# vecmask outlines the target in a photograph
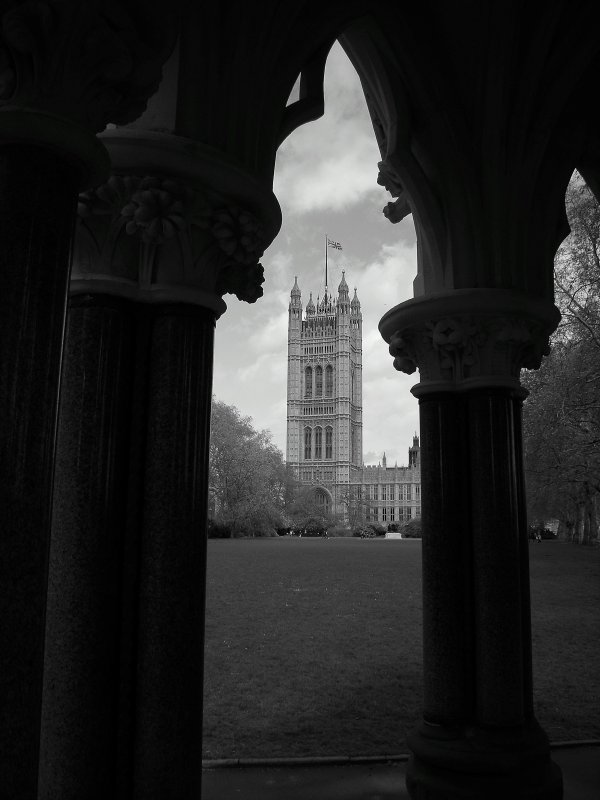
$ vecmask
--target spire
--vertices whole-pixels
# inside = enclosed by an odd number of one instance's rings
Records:
[[[348,286],[345,279],[345,270],[342,270],[342,278],[340,283],[338,287],[338,291],[341,296],[344,292],[347,297],[348,290]]]
[[[383,468],[387,468],[387,463],[386,456],[385,452],[383,453],[382,464]]]
[[[356,312],[361,309],[360,308],[360,302],[357,295],[357,290],[355,286],[354,289],[354,294],[353,298],[351,302],[351,308]]]
[[[291,296],[293,297],[298,296],[298,298],[301,294],[297,281],[297,276],[295,276],[295,281],[291,291]]]
[[[310,314],[314,314],[315,310],[315,306],[312,297],[312,293],[311,291],[309,300],[306,307],[306,311],[307,315]]]

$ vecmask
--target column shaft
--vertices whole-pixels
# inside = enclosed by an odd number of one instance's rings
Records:
[[[50,554],[40,782],[40,800],[72,800],[83,797],[92,800],[117,796],[115,771],[119,702],[119,680],[121,609],[122,604],[121,573],[125,540],[131,392],[135,330],[130,304],[107,296],[72,297],[69,310],[58,429],[52,539]]]
[[[141,542],[138,671],[136,703],[136,753],[135,798],[147,800],[185,800],[200,796],[202,719],[203,637],[205,590],[207,495],[214,322],[214,313],[196,306],[168,306],[156,312],[152,333],[148,407],[148,428],[146,450],[144,517]]]
[[[14,800],[36,799],[39,747],[45,615],[53,469],[59,383],[71,247],[79,178],[78,170],[46,150],[27,145],[10,144],[0,149],[0,321],[0,506],[2,517],[0,564],[1,605],[0,662],[0,782],[2,794]]]
[[[471,627],[468,623],[471,613],[471,553],[468,525],[469,510],[468,499],[469,467],[463,401],[455,394],[426,396],[420,400],[422,476],[423,570],[424,686],[424,718],[428,723],[452,725],[468,719],[473,709],[473,663]]]
[[[517,460],[515,415],[520,414],[514,403],[521,402],[503,392],[490,391],[472,394],[468,399],[471,470],[472,526],[474,573],[474,597],[477,691],[477,720],[480,725],[523,725],[525,704],[524,687],[532,682],[524,673],[522,616],[524,607],[529,607],[529,595],[524,595],[521,580],[522,566],[520,541],[527,531],[521,529],[523,515],[519,507],[522,467]]]
[[[528,552],[523,474],[519,391],[507,388],[492,388],[420,395],[422,462],[425,708],[423,725],[408,738],[414,755],[407,768],[407,785],[412,798],[432,800],[517,797],[557,800],[563,796],[560,770],[551,762],[548,741],[533,716]]]

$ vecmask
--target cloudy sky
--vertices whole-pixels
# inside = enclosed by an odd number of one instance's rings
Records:
[[[358,77],[338,43],[330,53],[326,69],[324,117],[297,130],[283,143],[278,154],[274,190],[282,208],[283,224],[279,234],[261,259],[265,269],[264,297],[252,306],[227,295],[228,310],[217,323],[213,391],[218,399],[237,407],[243,415],[252,417],[255,428],[270,430],[274,442],[285,453],[286,423],[287,320],[290,291],[297,274],[304,307],[312,290],[314,298],[324,290],[324,243],[326,234],[343,245],[343,252],[329,249],[329,287],[336,292],[344,268],[351,292],[356,285],[363,315],[363,449],[365,463],[377,463],[385,450],[389,463],[407,464],[407,450],[418,427],[418,405],[409,390],[419,379],[396,372],[377,326],[382,315],[393,306],[412,297],[412,282],[416,274],[416,240],[412,216],[394,225],[383,216],[382,209],[391,198],[376,182],[380,157]]]

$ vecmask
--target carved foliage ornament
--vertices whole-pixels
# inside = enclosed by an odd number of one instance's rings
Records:
[[[143,246],[154,248],[177,236],[191,236],[194,228],[205,231],[212,246],[202,256],[217,265],[217,277],[215,289],[219,294],[230,293],[247,302],[254,302],[263,294],[264,270],[258,262],[264,251],[264,237],[262,227],[253,214],[234,205],[215,207],[203,193],[172,180],[150,176],[142,177],[112,175],[108,182],[91,191],[83,193],[79,196],[78,212],[81,219],[96,215],[109,215],[116,225],[124,225],[126,234],[140,237]]]
[[[82,0],[15,0],[0,3],[0,106],[24,107],[41,110],[69,118],[94,132],[100,131],[110,122],[121,124],[133,121],[143,112],[148,98],[157,90],[161,75],[162,61],[150,46],[141,39],[125,5],[116,1]]]
[[[435,319],[394,333],[390,340],[389,352],[394,358],[394,368],[411,375],[419,367],[422,382],[446,382],[457,383],[470,378],[499,377],[517,379],[521,368],[536,369],[540,367],[542,356],[549,354],[549,337],[544,325],[531,319],[519,318],[503,314],[478,315],[474,314]]]

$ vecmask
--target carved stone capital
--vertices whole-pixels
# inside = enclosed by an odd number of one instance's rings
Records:
[[[418,396],[428,392],[466,390],[481,387],[504,387],[519,390],[520,368],[537,369],[543,356],[549,352],[549,337],[559,321],[559,312],[553,304],[507,291],[491,289],[466,289],[410,300],[394,308],[383,317],[379,327],[394,359],[394,368],[411,375],[418,367],[421,381],[412,391]]]
[[[89,170],[88,162],[92,159],[91,172],[85,181],[97,181],[99,169],[109,163],[97,141],[95,150],[88,140],[111,123],[123,124],[133,121],[142,113],[150,96],[156,91],[161,77],[162,65],[168,54],[163,46],[172,35],[168,21],[169,12],[165,12],[163,42],[159,43],[155,30],[151,42],[148,35],[151,26],[140,11],[136,20],[131,6],[112,0],[60,0],[21,0],[17,2],[0,2],[0,138],[32,141],[49,147],[80,161]]]
[[[121,131],[102,136],[112,156],[114,173],[106,183],[80,196],[78,229],[71,285],[71,293],[111,293],[145,302],[179,302],[194,303],[211,308],[219,315],[226,307],[221,295],[230,293],[247,302],[254,302],[262,295],[263,269],[259,259],[276,234],[280,223],[279,207],[274,197],[245,174],[196,143],[166,134]]]

